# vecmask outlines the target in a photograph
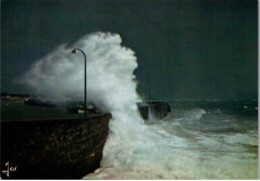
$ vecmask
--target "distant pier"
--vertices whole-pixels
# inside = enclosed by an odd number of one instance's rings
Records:
[[[149,120],[149,115],[152,116],[157,119],[161,119],[165,118],[168,114],[170,111],[171,113],[171,108],[168,102],[162,101],[149,101],[145,102],[139,103],[138,104],[139,111],[144,120]]]

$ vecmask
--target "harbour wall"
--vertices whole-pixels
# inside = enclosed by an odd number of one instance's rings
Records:
[[[1,177],[5,179],[78,179],[93,171],[100,166],[100,162],[102,158],[102,151],[108,135],[108,125],[111,114],[101,114],[85,118],[77,119],[28,120],[11,121],[1,122]],[[7,172],[3,173],[3,172],[8,170],[9,166],[9,177],[7,176]]]

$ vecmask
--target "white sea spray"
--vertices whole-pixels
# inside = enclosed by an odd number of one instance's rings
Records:
[[[257,166],[257,160],[242,146],[237,144],[251,140],[247,133],[240,133],[236,135],[216,134],[211,135],[200,130],[208,130],[208,125],[200,121],[208,114],[205,110],[200,108],[190,110],[182,112],[181,117],[169,117],[168,120],[158,121],[158,124],[145,124],[143,119],[140,117],[136,103],[141,99],[136,92],[136,84],[135,77],[133,73],[138,66],[135,54],[132,50],[121,45],[122,41],[121,37],[117,34],[105,33],[98,32],[85,36],[71,46],[61,45],[44,57],[36,61],[32,66],[19,80],[34,90],[36,94],[43,95],[45,99],[58,101],[77,100],[82,100],[84,95],[84,63],[82,54],[78,52],[72,55],[71,50],[77,48],[84,50],[87,56],[87,98],[88,102],[94,104],[104,112],[108,112],[112,114],[112,118],[109,124],[109,136],[104,147],[101,167],[92,174],[87,175],[85,178],[90,179],[229,179],[227,178],[239,179],[256,178]],[[221,112],[212,116],[223,116]],[[257,145],[254,138],[251,145]],[[227,120],[224,116],[222,120]],[[153,123],[156,123],[153,117]]]

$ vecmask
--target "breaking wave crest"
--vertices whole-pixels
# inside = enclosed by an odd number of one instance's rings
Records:
[[[85,178],[90,179],[165,179],[217,178],[248,178],[243,176],[244,170],[248,170],[247,166],[254,168],[255,164],[254,160],[246,164],[235,156],[228,159],[223,155],[214,155],[215,148],[205,149],[201,157],[201,148],[197,145],[203,141],[215,143],[215,139],[210,137],[200,136],[200,132],[189,133],[176,124],[157,124],[147,125],[140,116],[136,103],[140,99],[136,91],[136,86],[135,77],[133,73],[137,66],[137,58],[132,50],[121,45],[122,41],[121,37],[117,34],[105,33],[98,32],[86,36],[82,38],[72,46],[62,45],[57,48],[44,57],[36,61],[32,66],[19,80],[34,90],[36,94],[42,95],[47,99],[59,101],[76,100],[82,100],[83,96],[84,61],[80,53],[72,54],[71,49],[78,48],[84,50],[87,56],[87,98],[88,102],[93,104],[104,112],[108,112],[112,114],[112,118],[109,123],[109,135],[103,151],[103,157],[101,163],[101,168],[97,169],[95,173],[87,175]],[[177,119],[197,121],[207,114],[205,110],[199,108],[188,111]],[[254,174],[255,169],[251,169],[249,176],[250,179]],[[174,116],[171,121],[179,123]],[[229,166],[233,168],[235,172],[228,170]],[[187,137],[182,135],[187,135],[192,137]]]

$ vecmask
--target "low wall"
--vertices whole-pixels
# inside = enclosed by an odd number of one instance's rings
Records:
[[[67,119],[45,120],[10,121],[1,123],[1,174],[2,178],[19,179],[79,179],[98,168],[102,157],[102,151],[108,135],[108,125],[111,114],[103,114],[81,119]],[[10,174],[8,178],[3,171],[7,170],[8,164],[11,169]]]

